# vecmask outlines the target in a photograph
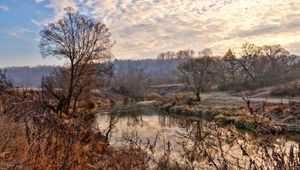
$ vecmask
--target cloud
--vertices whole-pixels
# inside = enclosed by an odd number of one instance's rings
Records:
[[[289,14],[285,16],[281,16],[280,18],[275,18],[270,20],[269,18],[265,18],[266,23],[265,24],[259,23],[256,25],[252,27],[245,30],[241,30],[237,32],[236,36],[246,37],[253,36],[257,36],[271,34],[278,34],[294,32],[300,30],[300,13],[298,13],[293,14]],[[269,21],[270,23],[267,22]]]
[[[54,18],[52,18],[52,22],[54,20],[58,20],[60,18],[64,16],[62,15],[64,15],[66,11],[65,9],[70,7],[76,10],[78,9],[77,6],[82,0],[51,0],[49,4],[47,6],[48,8],[52,8],[53,9],[55,14]]]
[[[35,25],[39,27],[43,25],[41,22],[34,20],[36,19],[31,19],[30,21]]]
[[[46,0],[35,0],[35,3],[39,4],[45,1]]]
[[[242,37],[257,36],[271,34],[278,34],[292,32],[299,30],[300,30],[300,21],[295,22],[294,20],[293,22],[289,23],[285,25],[286,24],[278,24],[262,26],[258,26],[246,31],[242,31],[235,35]]]
[[[10,9],[6,6],[0,5],[0,12],[3,11],[8,11]]]
[[[259,44],[279,43],[288,47],[287,45],[298,41],[300,37],[300,3],[296,0],[211,0],[207,1],[201,0],[142,0],[144,1],[131,0],[50,0],[48,7],[53,9],[55,14],[51,21],[53,21],[63,16],[65,7],[71,7],[85,13],[100,19],[108,25],[113,35],[113,39],[117,41],[114,50],[116,57],[137,58],[143,58],[156,57],[158,53],[168,50],[176,50],[188,48],[196,50],[200,50],[206,47],[210,47],[218,54],[222,54],[228,48],[238,48],[245,42],[251,42]]]
[[[8,35],[15,37],[20,37],[25,33],[30,32],[30,30],[25,28],[21,28],[23,27],[19,28],[16,28],[8,31]]]
[[[298,41],[288,44],[285,45],[286,48],[290,49],[290,52],[293,54],[300,54],[300,47],[299,49],[300,45],[300,41]]]

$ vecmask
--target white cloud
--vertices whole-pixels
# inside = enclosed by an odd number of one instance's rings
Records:
[[[29,32],[30,32],[30,30],[25,28],[19,27],[21,28],[15,28],[11,30],[8,31],[8,35],[15,37],[21,37],[24,33]]]
[[[42,23],[38,21],[37,21],[34,19],[29,20],[35,25],[39,27],[42,26]]]
[[[9,9],[7,6],[1,5],[0,6],[0,11],[8,11]]]
[[[53,8],[55,12],[55,20],[63,16],[65,7],[70,7],[92,15],[103,20],[111,29],[114,38],[117,42],[114,51],[116,57],[129,57],[133,58],[142,57],[155,57],[160,52],[167,50],[176,50],[188,48],[198,50],[200,50],[206,47],[212,47],[216,54],[221,54],[228,48],[238,48],[245,42],[251,42],[259,44],[278,43],[285,45],[288,49],[289,45],[299,41],[300,37],[300,3],[296,0],[202,0],[142,0],[144,1],[131,0],[51,0],[47,7]]]
[[[76,10],[78,9],[77,6],[79,4],[80,0],[51,0],[49,4],[48,3],[47,7],[50,8],[54,9],[55,16],[54,16],[53,20],[56,20],[60,18],[64,15],[66,11],[64,10],[69,7],[70,7]]]
[[[38,4],[44,1],[45,0],[36,0],[34,1]]]

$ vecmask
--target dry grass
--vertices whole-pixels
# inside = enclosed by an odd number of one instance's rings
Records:
[[[9,122],[9,119],[1,115],[0,120],[0,170],[2,166],[3,167],[8,168],[12,168],[18,164],[19,162],[23,162],[26,158],[26,154],[28,151],[29,147],[25,140],[25,133],[23,125],[18,123],[13,122]]]
[[[147,169],[146,154],[142,151],[137,149],[127,148],[115,149],[103,140],[103,135],[94,131],[91,121],[95,117],[88,113],[82,113],[76,118],[67,119],[58,115],[45,107],[39,99],[41,97],[35,92],[24,92],[12,91],[8,93],[6,92],[0,95],[1,110],[0,117],[0,169],[75,169]]]
[[[160,102],[165,103],[176,103],[176,105],[183,105],[191,103],[194,100],[191,98],[192,94],[193,93],[170,93],[160,98],[159,99]]]

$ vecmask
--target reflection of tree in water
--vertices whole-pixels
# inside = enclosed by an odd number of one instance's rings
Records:
[[[155,164],[161,169],[179,168],[190,169],[299,169],[300,165],[300,153],[299,146],[282,138],[277,140],[274,136],[265,135],[257,136],[241,132],[229,127],[221,127],[212,122],[204,120],[198,120],[194,118],[178,117],[167,115],[158,115],[157,120],[158,130],[152,139],[140,137],[144,135],[138,133],[138,127],[149,126],[147,119],[140,114],[132,114],[122,118],[127,121],[128,127],[134,127],[133,131],[122,131],[122,143],[131,145],[149,153],[149,160]],[[169,132],[164,129],[167,128],[178,129],[175,134],[176,138],[168,138]]]
[[[183,133],[178,133],[180,140],[177,141],[182,147],[183,152],[182,154],[185,162],[191,170],[192,169],[203,167],[207,168],[212,167],[215,169],[300,169],[300,153],[299,147],[293,144],[289,147],[277,140],[274,137],[266,135],[259,137],[239,132],[234,129],[226,128],[222,128],[213,123],[205,121],[178,120],[178,125],[183,129]]]
[[[168,115],[166,115],[160,114],[158,117],[159,121],[159,125],[162,127],[173,127],[177,126],[177,119]]]
[[[211,123],[203,121],[193,121],[191,120],[187,121],[183,120],[179,120],[178,124],[184,131],[178,134],[179,138],[178,143],[182,148],[183,152],[182,155],[184,159],[186,164],[192,169],[199,167],[214,167],[218,169],[220,167],[226,169],[234,162],[230,161],[237,159],[229,152],[234,145],[236,138],[229,133]]]

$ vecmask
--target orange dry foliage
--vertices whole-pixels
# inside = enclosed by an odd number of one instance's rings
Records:
[[[2,93],[0,96],[0,102],[3,108],[0,114],[0,168],[9,169],[41,169],[45,170],[49,169],[146,169],[148,165],[146,161],[147,155],[139,149],[126,148],[118,149],[111,147],[108,143],[104,142],[103,135],[94,131],[92,127],[92,119],[94,117],[89,114],[83,114],[78,118],[65,119],[45,107],[38,99],[38,93],[34,92],[21,92],[13,91],[10,93]]]

